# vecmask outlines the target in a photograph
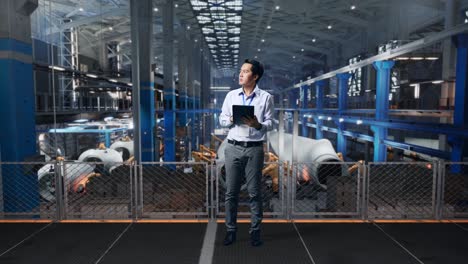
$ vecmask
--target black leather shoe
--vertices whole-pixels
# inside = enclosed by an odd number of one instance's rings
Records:
[[[261,246],[263,243],[263,242],[260,238],[260,230],[255,230],[250,233],[250,237],[251,245],[255,247]]]
[[[234,243],[236,239],[236,232],[234,231],[227,231],[224,239],[223,244],[226,246],[230,245]]]

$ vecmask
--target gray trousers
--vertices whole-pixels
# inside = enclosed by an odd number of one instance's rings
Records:
[[[231,144],[227,144],[225,151],[226,186],[225,202],[226,214],[226,223],[227,231],[237,231],[237,213],[241,184],[244,177],[246,178],[247,189],[249,194],[249,199],[251,214],[251,223],[250,232],[260,229],[260,225],[263,217],[261,185],[262,170],[264,165],[264,153],[263,146],[248,147],[248,148]]]

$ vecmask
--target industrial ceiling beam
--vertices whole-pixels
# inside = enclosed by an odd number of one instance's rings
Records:
[[[59,26],[59,30],[63,30],[88,24],[91,24],[98,21],[102,20],[103,18],[116,17],[127,15],[129,15],[129,10],[126,8],[121,8],[117,9],[113,9],[109,11],[97,15],[81,18],[68,23],[65,23]],[[53,31],[52,34],[54,33],[58,33],[58,31]]]
[[[371,64],[376,61],[388,60],[414,51],[431,45],[437,42],[439,42],[447,38],[458,34],[463,33],[468,31],[468,24],[461,24],[450,29],[431,35],[419,40],[406,44],[394,49],[389,50],[385,52],[369,58],[365,59],[361,61],[348,66],[343,67],[339,69],[297,84],[292,87],[285,89],[285,91],[293,89],[298,88],[304,85],[309,85],[318,81],[330,78],[340,73],[344,73],[352,71],[366,66]]]

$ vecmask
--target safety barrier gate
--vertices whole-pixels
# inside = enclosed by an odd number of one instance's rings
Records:
[[[138,165],[127,163],[85,163],[61,161],[57,162],[29,163],[0,162],[0,219],[20,220],[24,219],[67,220],[88,220],[207,219],[224,218],[225,169],[223,163],[212,164],[200,162],[146,163]],[[365,220],[388,219],[430,220],[451,219],[468,219],[468,163],[435,162],[377,163],[297,163],[278,162],[265,164],[262,180],[264,219],[296,220],[301,219],[354,219]],[[239,218],[248,218],[250,214],[248,193],[243,183],[239,200]]]

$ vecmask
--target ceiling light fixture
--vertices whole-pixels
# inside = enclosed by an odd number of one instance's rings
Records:
[[[316,40],[315,37],[314,39],[313,37],[312,42],[314,42],[315,44]]]
[[[280,9],[280,6],[276,6],[275,9],[278,10]]]
[[[153,10],[154,12],[158,12],[159,10],[156,6]]]
[[[61,71],[65,71],[65,68],[57,66],[49,66],[49,68],[54,70]]]
[[[87,77],[94,78],[98,78],[98,76],[94,74],[86,74]]]
[[[355,5],[351,5],[350,9],[353,10],[357,9],[356,8],[356,6]]]
[[[329,30],[332,29],[332,25],[328,25],[328,27],[327,27]]]
[[[267,29],[271,29],[271,26],[269,25],[268,24]]]

